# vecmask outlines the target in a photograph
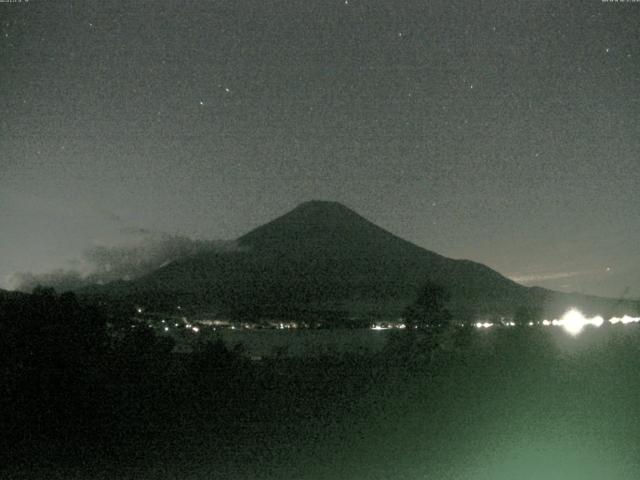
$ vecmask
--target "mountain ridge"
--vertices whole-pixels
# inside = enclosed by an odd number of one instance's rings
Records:
[[[241,236],[236,240],[240,248],[232,252],[207,252],[175,261],[137,280],[112,285],[111,294],[151,302],[164,300],[188,303],[226,315],[252,318],[321,315],[348,317],[378,315],[396,318],[413,299],[418,289],[427,281],[440,283],[452,293],[451,309],[457,317],[466,319],[490,315],[511,315],[520,307],[535,307],[553,314],[576,303],[583,304],[585,311],[603,313],[614,301],[593,297],[564,294],[535,287],[525,287],[482,264],[469,260],[448,258],[414,244],[378,226],[341,203],[313,200],[301,204],[292,210]],[[93,292],[110,294],[108,285]]]

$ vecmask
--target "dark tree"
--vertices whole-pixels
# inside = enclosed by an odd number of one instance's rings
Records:
[[[525,325],[531,322],[534,322],[539,320],[541,316],[540,309],[532,306],[521,306],[516,309],[514,315],[513,320],[516,325],[521,326]]]
[[[100,374],[107,347],[106,320],[100,313],[91,308],[81,305],[72,293],[57,294],[53,289],[39,287],[34,290],[32,295],[20,295],[0,303],[0,424],[3,432],[0,442],[5,441],[7,449],[0,445],[0,454],[11,447],[11,439],[19,438],[25,432],[30,432],[31,438],[60,438],[83,434],[94,430],[95,414],[102,402],[101,395],[102,379]]]
[[[415,302],[406,308],[404,314],[405,323],[409,329],[430,329],[440,331],[450,325],[453,316],[445,306],[450,299],[450,294],[443,286],[429,281],[420,289]]]

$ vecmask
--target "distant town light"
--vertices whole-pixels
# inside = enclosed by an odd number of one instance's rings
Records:
[[[380,325],[373,325],[371,328],[371,330],[382,331],[380,330],[385,330],[389,329]]]
[[[494,324],[490,322],[477,322],[475,325],[476,328],[489,328],[493,326]]]
[[[633,317],[626,315],[622,316],[624,317],[613,317],[608,321],[612,324],[622,323],[623,324],[636,323],[640,322],[640,317]]]
[[[588,325],[599,327],[603,325],[604,321],[603,317],[599,316],[588,318],[575,308],[573,308],[564,314],[562,318],[558,320],[553,320],[552,324],[555,325],[561,326],[570,334],[574,336],[581,332],[584,327]]]
[[[558,323],[562,325],[565,330],[572,335],[576,335],[581,332],[584,327],[587,323],[587,320],[583,314],[576,309],[572,309],[565,314]]]

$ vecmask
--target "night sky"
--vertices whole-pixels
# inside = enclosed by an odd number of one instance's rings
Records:
[[[16,287],[16,272],[42,273],[57,269],[88,271],[94,249],[157,246],[168,239],[232,239],[310,199],[338,200],[389,231],[445,256],[473,259],[525,284],[594,294],[640,296],[640,3],[580,1],[373,1],[369,0],[209,1],[25,1],[12,3],[2,0],[0,14],[0,288]]]

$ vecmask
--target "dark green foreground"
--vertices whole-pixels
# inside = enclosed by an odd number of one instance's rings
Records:
[[[573,339],[560,330],[527,328],[461,332],[432,355],[423,355],[403,336],[382,353],[251,362],[218,344],[205,345],[188,357],[169,353],[168,346],[144,332],[133,332],[84,356],[48,343],[34,344],[50,357],[35,359],[27,352],[13,350],[13,357],[4,356],[2,411],[3,433],[1,478],[86,479],[397,479],[640,479],[640,329],[632,325],[588,330]],[[93,348],[79,340],[76,349]]]

